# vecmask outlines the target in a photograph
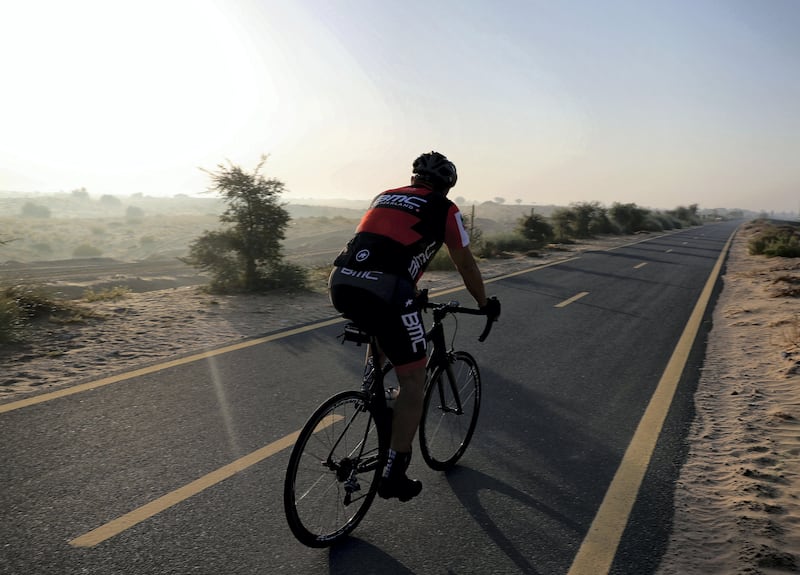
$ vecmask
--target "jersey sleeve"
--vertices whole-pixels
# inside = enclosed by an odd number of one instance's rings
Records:
[[[461,213],[455,204],[451,204],[448,211],[445,232],[445,243],[448,248],[462,248],[469,246],[469,235],[464,224]]]

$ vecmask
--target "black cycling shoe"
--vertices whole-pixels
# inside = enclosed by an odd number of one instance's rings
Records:
[[[378,493],[380,497],[384,499],[397,498],[402,502],[406,502],[418,495],[422,489],[422,483],[418,480],[413,480],[408,478],[405,473],[409,465],[411,458],[411,453],[397,453],[390,449],[389,459],[387,462],[387,471],[381,479],[378,488]]]
[[[409,479],[404,473],[403,475],[391,478],[381,478],[378,489],[379,496],[384,499],[397,498],[402,502],[406,502],[420,494],[422,487],[421,481]]]

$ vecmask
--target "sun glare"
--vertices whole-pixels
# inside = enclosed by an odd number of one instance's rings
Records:
[[[48,167],[95,172],[117,172],[121,168],[157,171],[163,166],[188,161],[196,165],[202,156],[219,160],[219,154],[236,140],[237,132],[246,126],[257,105],[267,97],[252,70],[255,64],[236,29],[237,23],[218,3],[206,1],[116,3],[80,0],[68,3],[55,1],[14,3],[2,26],[0,50],[6,57],[4,76],[7,80],[2,111],[3,136],[0,151],[5,157],[24,164],[47,158]]]

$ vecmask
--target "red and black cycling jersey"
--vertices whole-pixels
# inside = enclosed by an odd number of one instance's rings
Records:
[[[460,212],[454,203],[442,194],[423,187],[408,186],[383,192],[374,199],[357,227],[355,235],[335,260],[334,265],[355,270],[369,270],[385,272],[408,278],[415,283],[421,276],[438,249],[444,244],[451,248],[466,247],[469,243],[469,237],[464,227]]]

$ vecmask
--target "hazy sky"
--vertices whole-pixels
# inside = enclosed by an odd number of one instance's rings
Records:
[[[262,154],[270,154],[265,173],[287,184],[287,199],[302,197],[371,198],[377,192],[406,183],[415,155],[433,149],[446,153],[459,167],[459,182],[452,196],[565,205],[578,201],[629,202],[660,209],[697,202],[703,207],[731,207],[797,212],[800,205],[800,3],[795,0],[607,0],[601,1],[263,0],[0,0],[0,190],[51,192],[86,187],[90,194],[199,194],[209,186],[208,170],[227,160],[250,170]]]

